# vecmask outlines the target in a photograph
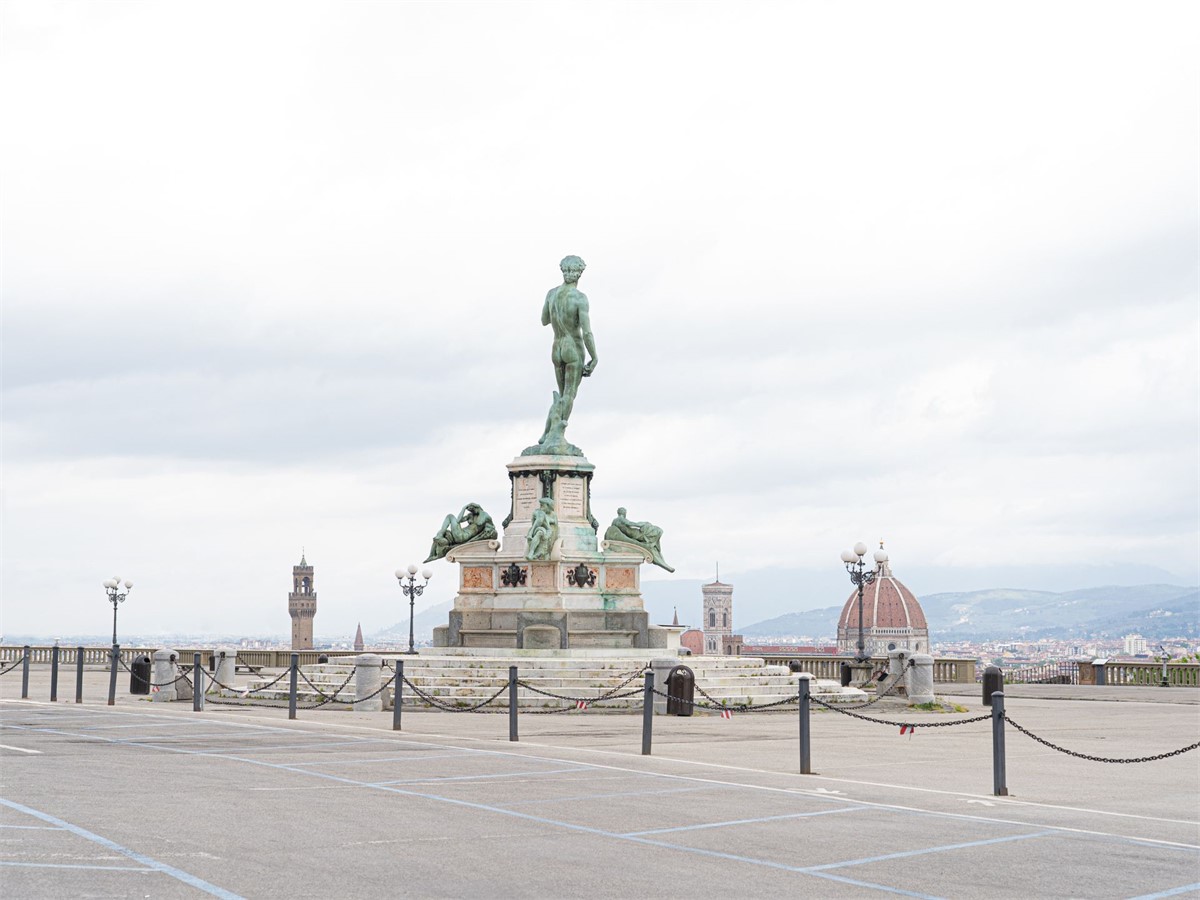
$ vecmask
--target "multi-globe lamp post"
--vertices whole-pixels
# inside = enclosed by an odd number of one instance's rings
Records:
[[[422,594],[433,574],[432,570],[427,568],[419,572],[424,581],[421,585],[416,583],[418,568],[415,564],[410,564],[406,569],[397,569],[395,574],[404,595],[409,598],[410,608],[410,623],[409,646],[407,651],[401,651],[412,655],[416,655],[414,636],[415,598]]]
[[[126,580],[123,585],[124,592],[121,591],[122,587],[120,576],[115,576],[114,578],[104,581],[103,586],[106,591],[109,602],[113,604],[113,632],[112,643],[115,647],[117,643],[117,610],[120,603],[124,602],[133,585],[132,581]]]
[[[855,661],[861,664],[866,662],[871,658],[865,646],[864,609],[864,587],[874,582],[879,569],[867,570],[865,556],[869,548],[862,541],[856,543],[852,549],[842,551],[841,558],[850,576],[851,582],[858,588],[858,635]],[[888,556],[882,547],[872,555],[878,567],[887,562]]]

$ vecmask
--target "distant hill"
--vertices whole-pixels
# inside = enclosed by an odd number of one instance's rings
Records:
[[[1132,586],[1108,586],[1057,592],[1016,589],[993,589],[933,594],[920,598],[934,641],[1120,637],[1129,633],[1140,633],[1149,640],[1180,636],[1200,636],[1200,593],[1197,588],[1162,584]],[[840,605],[780,615],[744,626],[738,624],[737,631],[748,639],[783,637],[835,638]],[[685,599],[677,592],[660,590],[665,583],[644,583],[643,588],[652,624],[670,623],[675,601]],[[448,601],[418,612],[413,622],[416,640],[430,640],[434,626],[445,625],[453,603]],[[680,622],[698,627],[699,582],[689,588],[696,594],[694,602],[679,606]],[[407,617],[371,637],[407,639],[408,623]],[[735,591],[734,609],[737,622],[747,618]]]
[[[935,594],[920,598],[934,641],[1117,637],[1136,632],[1149,639],[1183,636],[1200,636],[1200,594],[1195,587],[1155,584],[1130,587],[1112,586],[1076,590],[1061,593],[1011,589],[995,589]],[[788,614],[737,628],[747,638],[792,636],[831,637],[835,634],[841,605],[817,610]]]

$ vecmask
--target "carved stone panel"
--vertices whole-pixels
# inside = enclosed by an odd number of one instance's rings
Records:
[[[575,478],[559,478],[556,487],[558,506],[558,513],[560,517],[579,519],[584,518],[585,510],[585,488],[583,479]]]
[[[462,588],[476,588],[491,589],[493,585],[493,571],[491,566],[463,566]]]
[[[527,519],[531,518],[533,511],[537,506],[541,493],[541,485],[538,479],[533,477],[519,477],[514,480],[514,519]]]
[[[609,590],[636,589],[636,574],[634,569],[629,567],[614,567],[610,566],[605,568],[605,585]]]
[[[555,588],[555,566],[531,566],[531,586],[537,588]]]

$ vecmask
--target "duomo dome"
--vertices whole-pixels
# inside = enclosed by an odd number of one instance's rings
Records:
[[[930,653],[928,628],[925,616],[915,595],[892,574],[887,554],[880,550],[875,553],[876,563],[874,582],[863,585],[863,630],[865,651],[872,656],[886,656],[889,650],[906,649],[911,652]],[[839,618],[837,634],[838,651],[843,654],[856,652],[859,632],[858,588],[855,587],[846,602]]]

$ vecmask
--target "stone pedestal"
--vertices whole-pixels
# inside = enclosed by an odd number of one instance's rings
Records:
[[[933,657],[926,654],[914,654],[911,658],[913,666],[907,670],[907,692],[910,703],[915,704],[931,703],[935,701],[934,686]]]
[[[220,684],[212,686],[213,691],[219,691],[221,684],[231,689],[236,688],[236,670],[237,650],[219,650],[214,652],[214,666],[213,679]]]
[[[521,456],[508,465],[511,488],[511,507],[503,525],[502,541],[478,541],[454,547],[445,558],[459,566],[459,589],[447,627],[435,629],[434,644],[440,647],[485,647],[518,649],[643,648],[650,646],[650,628],[640,592],[640,568],[651,556],[637,545],[597,540],[598,525],[590,506],[590,486],[594,466],[582,457],[552,456]],[[552,497],[560,535],[546,560],[526,560],[527,538],[533,513],[542,497]]]
[[[357,709],[367,711],[381,711],[384,705],[380,690],[381,684],[381,676],[382,658],[376,654],[361,654],[355,657],[355,696]]]
[[[177,680],[179,673],[177,662],[179,656],[175,651],[167,650],[156,650],[153,655],[153,668],[152,685],[158,685],[157,690],[151,688],[152,701],[159,702],[169,702],[177,700]]]

